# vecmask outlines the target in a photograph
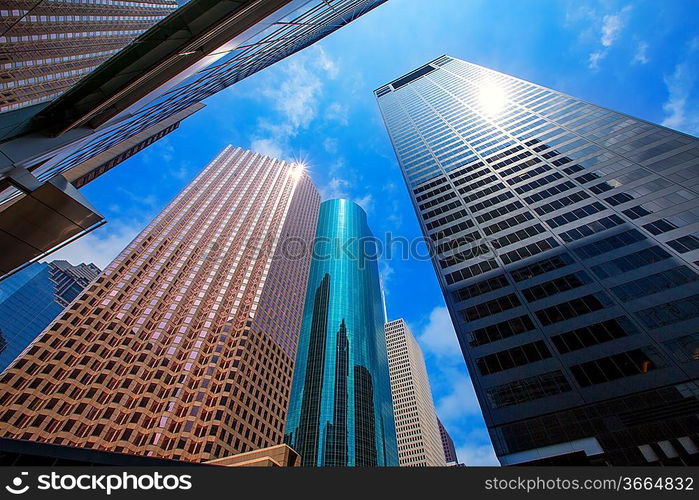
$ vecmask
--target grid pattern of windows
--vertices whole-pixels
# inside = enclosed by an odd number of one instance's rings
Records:
[[[436,253],[437,271],[473,379],[519,367],[491,378],[508,382],[494,387],[490,377],[475,386],[494,412],[484,414],[499,455],[567,442],[573,434],[580,438],[595,436],[597,427],[581,425],[587,434],[539,432],[555,425],[557,413],[581,407],[586,415],[619,413],[624,405],[609,403],[606,391],[587,396],[601,382],[615,384],[615,393],[641,391],[621,379],[652,369],[673,373],[674,380],[689,380],[678,364],[663,363],[664,336],[675,335],[668,326],[680,325],[692,332],[699,332],[699,304],[695,266],[699,264],[699,197],[699,142],[695,139],[445,55],[429,65],[434,69],[399,88],[383,87],[377,99],[410,192],[431,185],[416,195],[444,196],[447,181],[458,189],[456,198],[444,202],[449,214],[460,214],[442,225],[481,235],[476,252],[446,245],[439,248],[460,253],[447,259]],[[425,232],[437,230],[432,209],[420,210],[419,204],[434,198],[413,198]],[[503,95],[502,107],[494,113],[483,99],[484,89],[493,86]],[[626,450],[604,460],[631,465],[639,458]],[[541,346],[554,360],[533,364],[542,351],[522,352],[522,346]],[[691,338],[671,345],[685,352],[681,362],[688,358],[684,345],[693,345]],[[673,437],[663,421],[656,428],[658,435]],[[659,358],[638,345],[658,345]],[[524,416],[517,406],[540,399],[538,406],[528,405]],[[656,379],[648,377],[642,387],[652,387]],[[572,363],[578,372],[567,381]],[[601,428],[599,433],[629,432]],[[619,433],[616,443],[629,442]],[[563,369],[551,371],[556,362]]]

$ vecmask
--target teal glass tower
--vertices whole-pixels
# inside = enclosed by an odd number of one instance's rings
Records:
[[[321,203],[312,259],[285,434],[285,441],[300,454],[303,466],[398,466],[398,458],[385,339],[383,331],[384,317],[376,255],[376,243],[367,223],[366,213],[355,203],[341,198]]]

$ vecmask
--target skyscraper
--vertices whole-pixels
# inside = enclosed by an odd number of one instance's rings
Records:
[[[600,107],[549,89],[444,55],[375,91],[424,235],[434,243],[433,263],[497,454],[502,464],[534,463],[699,464],[699,362],[699,163],[699,142],[696,138]]]
[[[165,208],[6,372],[0,380],[0,435],[7,437],[174,459],[204,461],[281,443],[310,259],[299,247],[310,246],[316,223],[320,197],[309,178],[299,166],[228,146]]]
[[[0,282],[0,334],[4,340],[0,344],[0,373],[4,370],[60,313],[87,285],[99,275],[100,271],[94,264],[81,264],[74,266],[63,260],[57,260],[50,263],[35,263]]]
[[[340,198],[321,203],[308,284],[295,371],[284,440],[300,454],[303,466],[398,466],[395,429],[386,348],[383,329],[384,318],[376,256],[375,242],[368,226],[366,213],[355,203]]]
[[[198,110],[202,101],[218,92],[308,46],[359,17],[386,0],[234,0],[223,2],[208,0],[190,0],[171,15],[157,23],[47,106],[11,111],[4,116],[0,129],[0,243],[10,251],[0,253],[0,275],[52,250],[70,238],[79,238],[105,221],[65,180],[81,179],[79,185],[119,162],[119,157],[128,152],[133,153],[183,118]],[[59,2],[74,7],[76,2],[65,2]]]
[[[439,418],[438,423],[441,440],[444,454],[447,464],[451,465],[455,465],[458,463],[458,459],[455,448],[454,443],[451,437]]]
[[[0,2],[0,85],[0,113],[51,100],[69,88],[81,78],[117,52],[135,38],[177,8],[177,0],[126,0],[118,2],[78,2],[67,0],[52,1],[46,0],[13,0]]]
[[[425,363],[421,349],[405,321],[401,318],[385,324],[385,331],[395,422],[400,466],[445,466],[446,462],[441,437]]]

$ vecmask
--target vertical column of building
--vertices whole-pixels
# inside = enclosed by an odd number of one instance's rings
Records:
[[[434,265],[497,453],[503,463],[543,462],[692,463],[697,461],[697,417],[685,411],[696,402],[698,370],[696,359],[699,323],[699,168],[699,142],[693,138],[464,61],[444,56],[375,91],[425,237],[434,243]]]
[[[177,8],[177,0],[126,0],[118,2],[78,2],[67,0],[14,0],[3,4],[0,8],[0,58],[3,62],[0,69],[0,112],[13,110],[55,98],[139,35]]]
[[[400,466],[442,466],[446,465],[438,421],[436,414],[424,359],[420,347],[403,319],[399,319],[386,323],[385,330],[398,448]]]
[[[320,198],[307,176],[294,165],[228,146],[142,232],[5,373],[0,382],[2,388],[0,430],[3,436],[122,452],[197,461],[211,459],[276,444],[281,441],[301,312],[309,257],[308,252],[289,258],[285,244],[292,237],[309,246]]]
[[[371,257],[374,242],[363,209],[348,200],[330,200],[321,204],[308,286],[297,359],[286,426],[286,442],[301,454],[302,464],[306,466],[375,466],[398,465],[386,346],[383,331],[383,312],[377,264]]]

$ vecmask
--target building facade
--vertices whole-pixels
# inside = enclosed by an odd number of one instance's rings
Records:
[[[69,0],[5,0],[0,2],[0,98],[0,113],[52,100],[69,88],[81,78],[117,52],[131,41],[177,8],[177,0],[141,0],[77,2]]]
[[[337,198],[321,204],[306,297],[294,378],[285,433],[285,441],[300,454],[303,466],[398,466],[395,429],[386,348],[383,329],[384,319],[383,305],[373,237],[367,223],[366,213],[354,202]]]
[[[446,462],[439,425],[435,409],[423,354],[421,348],[403,318],[385,323],[385,331],[398,450],[400,466],[445,466]]]
[[[100,269],[93,264],[81,264],[74,266],[64,260],[57,260],[50,263],[35,263],[0,282],[0,334],[3,340],[0,344],[0,373],[4,370],[60,313],[87,285],[99,275]]]
[[[433,262],[498,458],[504,465],[521,463],[696,464],[699,459],[699,273],[699,139],[600,107],[549,89],[445,55],[376,90],[376,95],[424,235],[433,245]]]
[[[455,448],[454,443],[451,437],[439,418],[438,423],[441,440],[445,459],[448,465],[458,465],[458,459]]]
[[[298,247],[309,246],[315,232],[320,196],[309,178],[299,166],[228,146],[165,208],[5,373],[0,380],[0,434],[5,437],[189,461],[206,461],[281,443],[310,259],[309,253],[300,253]]]
[[[48,105],[9,111],[0,124],[0,216],[4,228],[12,228],[8,235],[0,234],[3,245],[11,250],[0,254],[0,276],[31,260],[47,254],[69,239],[81,237],[105,222],[104,218],[70,186],[59,190],[50,185],[71,180],[83,185],[121,161],[125,154],[135,153],[183,117],[198,110],[205,99],[255,73],[310,45],[382,4],[384,0],[232,0],[224,2],[191,0],[160,21]],[[38,2],[57,8],[77,8],[85,3],[65,0],[60,2]],[[36,232],[25,228],[39,224],[50,217],[54,220]],[[72,205],[81,218],[68,213],[66,205]],[[89,8],[103,8],[101,1]],[[56,200],[47,206],[46,199]]]

